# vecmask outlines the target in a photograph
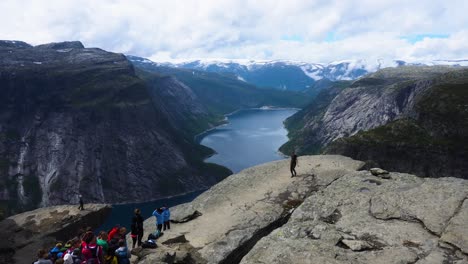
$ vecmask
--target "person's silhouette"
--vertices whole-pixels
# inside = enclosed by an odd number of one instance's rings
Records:
[[[295,168],[297,164],[297,157],[298,157],[295,153],[295,151],[293,151],[291,155],[290,169],[292,177],[296,176],[297,174],[295,170]]]

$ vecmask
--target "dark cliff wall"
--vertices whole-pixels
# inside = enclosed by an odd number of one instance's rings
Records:
[[[76,202],[78,193],[82,194],[87,202],[124,202],[148,200],[207,187],[218,181],[230,172],[219,169],[216,176],[201,161],[202,149],[191,142],[173,125],[179,122],[171,118],[162,104],[155,102],[158,96],[147,83],[136,75],[132,64],[121,54],[110,53],[99,49],[86,49],[74,42],[36,47],[23,47],[0,46],[0,142],[0,200],[10,213],[35,208],[41,206]],[[181,97],[190,97],[179,90]],[[192,118],[196,120],[198,116],[194,114]]]
[[[342,154],[356,159],[372,161],[369,163],[395,171],[408,172],[427,177],[439,177],[450,176],[468,178],[466,160],[468,149],[468,110],[466,106],[468,91],[468,69],[459,67],[401,67],[396,69],[386,69],[362,78],[336,94],[333,90],[323,91],[329,96],[318,96],[315,104],[303,110],[301,115],[293,116],[287,123],[291,131],[291,140],[281,150],[287,150],[294,147],[301,153],[318,153],[324,150],[327,154]]]

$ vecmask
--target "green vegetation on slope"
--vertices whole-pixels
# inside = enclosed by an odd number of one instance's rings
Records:
[[[333,142],[325,149],[325,153],[346,155],[360,160],[371,160],[387,169],[414,173],[421,176],[434,177],[451,176],[468,178],[466,159],[468,155],[468,70],[448,72],[437,77],[427,92],[422,95],[415,106],[416,119],[401,119],[367,131],[362,131],[353,136],[339,139]]]

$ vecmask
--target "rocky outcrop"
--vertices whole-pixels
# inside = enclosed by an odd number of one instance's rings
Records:
[[[0,263],[32,263],[36,258],[36,254],[39,249],[43,248],[47,249],[53,247],[57,241],[65,242],[77,235],[79,230],[87,227],[96,228],[102,224],[110,214],[111,210],[111,206],[102,204],[85,204],[85,210],[78,210],[78,205],[56,206],[38,209],[12,216],[0,222],[1,237],[0,244]]]
[[[374,263],[468,263],[466,230],[468,230],[468,210],[466,206],[468,194],[468,181],[454,178],[424,179],[409,174],[391,173],[391,179],[381,179],[366,171],[350,173],[338,179],[320,192],[315,193],[306,199],[303,204],[296,209],[286,224],[258,242],[256,246],[245,256],[241,263]]]
[[[260,238],[287,222],[293,209],[312,193],[324,188],[337,179],[360,168],[364,163],[340,156],[308,156],[299,158],[298,177],[291,178],[287,159],[250,168],[229,177],[202,194],[192,202],[172,208],[172,218],[178,220],[191,218],[191,221],[177,221],[182,223],[176,224],[158,240],[160,247],[154,251],[146,250],[137,253],[139,263],[238,263]],[[145,221],[145,233],[155,231],[155,219],[149,219]]]
[[[377,176],[366,170],[358,171],[365,163],[340,156],[327,155],[323,156],[299,156],[298,177],[290,178],[287,160],[273,162],[247,169],[220,182],[191,202],[171,208],[173,219],[178,221],[158,240],[158,249],[134,250],[134,263],[286,263],[344,263],[349,264],[374,263],[448,263],[457,264],[468,263],[467,245],[468,215],[468,181],[456,178],[421,178],[406,173],[385,172],[377,168],[372,170]],[[155,219],[151,218],[145,221],[145,233],[155,232]]]
[[[177,101],[176,97],[194,99],[186,106],[182,105],[188,100],[179,100],[179,108],[184,110],[183,115],[195,123],[204,117],[201,112],[189,111],[195,100],[189,88],[173,80],[170,88],[166,82],[159,83],[155,88],[136,74],[132,64],[122,55],[94,48],[83,48],[80,42],[55,43],[33,47],[18,47],[18,43],[6,42],[10,46],[0,45],[0,166],[0,209],[10,214],[45,206],[77,202],[79,192],[83,195],[85,202],[107,202],[112,203],[150,200],[179,193],[207,188],[229,174],[229,170],[217,168],[215,173],[201,161],[206,150],[192,142],[192,137],[183,136],[184,127],[175,127],[180,123],[160,99],[169,97],[167,89],[179,88],[176,94],[171,94],[171,101]]]

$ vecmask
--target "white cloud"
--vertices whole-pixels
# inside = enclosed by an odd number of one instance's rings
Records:
[[[354,1],[336,0],[332,1],[310,0],[268,1],[212,0],[199,1],[183,0],[164,1],[146,0],[137,1],[109,0],[94,1],[90,0],[76,1],[51,0],[47,1],[25,1],[3,0],[0,4],[0,39],[15,39],[37,44],[55,41],[80,40],[87,46],[162,60],[181,58],[207,58],[288,59],[321,62],[345,59],[410,59],[414,60],[437,59],[468,59],[468,16],[464,13],[468,8],[468,2],[464,0],[438,1],[434,0],[422,1],[393,0],[383,1],[368,0]],[[401,37],[424,34],[448,35],[448,38],[428,38],[412,43]],[[295,39],[285,40],[285,36],[294,36]]]

